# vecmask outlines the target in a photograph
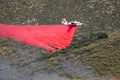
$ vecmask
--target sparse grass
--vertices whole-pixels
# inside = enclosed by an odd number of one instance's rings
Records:
[[[71,0],[0,0],[0,23],[17,24],[47,24],[60,23],[61,18],[65,17],[66,18],[70,21],[71,20],[77,20],[82,22],[86,24],[81,27],[82,28],[78,28],[74,38],[70,46],[68,47],[64,50],[57,51],[56,53],[50,54],[51,53],[37,48],[29,47],[22,48],[24,49],[33,50],[31,54],[36,54],[38,59],[34,58],[26,59],[26,57],[21,58],[18,49],[14,49],[12,45],[13,42],[13,44],[17,44],[17,42],[15,42],[10,39],[0,38],[0,56],[9,58],[10,60],[11,65],[25,65],[27,64],[29,66],[24,67],[23,71],[29,68],[29,71],[35,71],[40,70],[39,64],[42,65],[41,67],[45,67],[42,63],[40,64],[41,60],[40,61],[41,57],[38,57],[38,56],[42,56],[42,61],[45,62],[47,59],[47,65],[53,68],[57,66],[56,58],[54,57],[58,57],[61,54],[65,54],[66,57],[71,58],[75,58],[75,59],[77,63],[81,63],[80,59],[85,59],[88,61],[88,65],[95,69],[98,73],[102,75],[111,74],[116,75],[120,75],[120,32],[112,32],[114,33],[109,32],[108,37],[108,39],[106,33],[104,39],[98,39],[102,37],[100,36],[99,35],[97,39],[96,37],[96,32],[92,38],[91,39],[89,35],[95,31],[97,32],[102,31],[117,29],[119,29],[120,23],[120,5],[119,7],[120,1],[118,0],[89,0],[77,0],[79,1]],[[71,75],[71,78],[75,78],[77,76],[75,75]],[[35,59],[35,62],[34,60],[30,62],[31,59]],[[21,43],[22,47],[25,45]],[[27,52],[30,53],[31,51]]]
[[[88,61],[88,65],[90,66],[98,72],[99,74],[104,75],[110,75],[110,74],[118,76],[116,75],[120,75],[120,43],[119,45],[120,39],[120,32],[118,31],[119,32],[114,32],[110,34],[109,33],[109,38],[101,40],[98,40],[91,43],[87,46],[82,47],[78,49],[73,50],[72,53],[75,53],[75,55],[81,55],[80,59],[81,58],[86,59]]]

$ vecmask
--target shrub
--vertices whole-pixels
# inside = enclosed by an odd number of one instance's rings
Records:
[[[103,39],[108,38],[108,37],[107,33],[101,32],[97,33],[93,33],[90,35],[90,39]]]

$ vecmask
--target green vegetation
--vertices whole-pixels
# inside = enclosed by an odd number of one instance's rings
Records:
[[[80,21],[85,24],[83,25],[77,29],[76,33],[72,42],[70,46],[63,50],[58,50],[56,53],[52,54],[51,53],[35,47],[16,42],[10,39],[0,38],[0,56],[6,58],[10,60],[11,65],[20,66],[25,66],[25,68],[19,68],[24,70],[29,69],[34,72],[42,68],[38,67],[35,67],[45,61],[49,67],[53,68],[57,68],[56,67],[59,61],[59,59],[57,59],[60,55],[64,55],[65,57],[75,59],[77,63],[75,64],[80,65],[81,62],[84,58],[86,61],[88,66],[96,71],[100,74],[103,75],[107,75],[111,74],[116,76],[120,74],[120,0],[0,0],[0,23],[13,24],[53,24],[60,23],[61,18],[65,17],[66,18],[70,21],[71,20],[76,20]],[[18,48],[27,49],[29,54],[36,54],[37,56],[31,56],[33,57],[26,60],[25,54],[28,52],[24,53],[24,57],[21,58],[22,52],[20,55],[20,52]],[[36,59],[32,61],[31,61],[34,57]],[[41,58],[40,56],[42,56],[42,61]],[[24,47],[27,46],[28,48]],[[75,76],[70,75],[73,77]],[[25,51],[20,51],[23,52]]]
[[[75,49],[68,54],[72,54],[71,53],[75,55],[73,56],[80,56],[80,60],[85,59],[87,60],[89,66],[90,66],[96,70],[99,74],[104,75],[109,75],[111,74],[116,75],[120,75],[120,56],[119,58],[120,54],[120,43],[119,45],[120,39],[120,31],[116,31],[118,32],[114,32],[110,34],[109,33],[109,38],[100,40],[95,40],[97,41],[92,42],[88,45],[87,46],[83,46],[80,48]]]

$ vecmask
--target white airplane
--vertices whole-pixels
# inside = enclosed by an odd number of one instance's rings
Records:
[[[77,25],[78,26],[84,24],[78,21],[73,21],[69,22],[65,19],[67,18],[62,18],[61,22],[62,22],[63,25]]]

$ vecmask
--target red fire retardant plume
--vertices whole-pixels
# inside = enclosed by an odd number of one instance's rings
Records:
[[[56,48],[63,49],[61,48],[66,48],[70,43],[72,39],[74,33],[76,29],[76,25],[12,25],[0,24],[0,36],[2,37],[15,39],[15,40],[26,43],[28,44],[37,46],[53,52],[57,51],[56,50]]]

